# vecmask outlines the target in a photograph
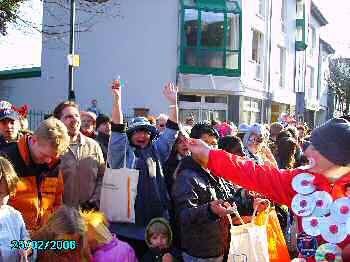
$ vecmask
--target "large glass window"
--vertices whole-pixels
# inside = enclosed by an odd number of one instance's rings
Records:
[[[183,14],[181,50],[181,62],[180,71],[187,73],[198,73],[222,75],[235,75],[239,76],[240,72],[240,57],[241,13],[238,4],[234,1],[227,2],[225,6],[220,7],[213,5],[205,7],[205,3],[209,1],[198,0],[193,4],[189,5],[188,0],[183,2]]]

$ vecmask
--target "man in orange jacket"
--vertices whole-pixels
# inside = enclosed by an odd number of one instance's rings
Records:
[[[253,162],[220,150],[212,150],[199,140],[189,140],[189,147],[193,158],[209,169],[214,175],[222,177],[250,190],[258,192],[279,203],[288,205],[298,217],[299,225],[298,248],[300,255],[308,261],[350,261],[347,253],[350,248],[350,199],[346,195],[347,188],[350,184],[350,124],[346,119],[336,118],[327,122],[322,126],[313,131],[311,137],[311,145],[305,150],[305,155],[309,160],[309,167],[292,170],[281,170],[268,165],[257,165]]]
[[[1,151],[1,154],[10,160],[14,167],[20,179],[16,188],[16,194],[10,198],[9,204],[21,212],[27,227],[30,231],[36,230],[47,221],[48,217],[62,204],[63,184],[62,176],[58,170],[59,156],[68,149],[69,139],[67,129],[61,121],[54,118],[49,118],[41,123],[32,136],[22,136],[19,141],[8,146]]]

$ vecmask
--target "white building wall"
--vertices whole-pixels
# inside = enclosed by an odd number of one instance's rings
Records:
[[[319,49],[320,29],[320,25],[314,16],[310,16],[310,21],[309,28],[312,27],[315,31],[315,45],[313,49],[310,48],[310,44],[312,40],[312,35],[309,30],[308,39],[308,47],[306,51],[306,62],[307,66],[313,68],[313,73],[312,77],[313,85],[312,89],[307,82],[305,86],[305,91],[306,107],[309,109],[318,111],[320,104],[319,98],[318,100],[317,95],[318,72],[319,56]],[[308,79],[308,76],[305,77]]]
[[[265,17],[261,17],[258,13],[258,0],[253,0],[251,1],[241,1],[242,9],[242,49],[241,84],[246,93],[244,95],[255,97],[260,99],[266,97],[265,90],[266,92],[266,86],[264,86],[264,82],[267,78],[266,76],[267,68],[268,46],[268,29],[267,24],[269,12],[268,4],[269,0],[265,0]],[[262,33],[264,41],[263,64],[263,78],[258,80],[255,76],[256,69],[256,65],[254,61],[252,61],[252,47],[253,29],[258,31]]]
[[[294,89],[295,69],[295,47],[296,13],[295,11],[296,1],[285,1],[286,6],[285,27],[284,33],[282,30],[281,24],[281,16],[282,0],[274,0],[273,3],[271,38],[271,79],[270,87],[272,92],[272,101],[285,104],[295,105],[295,101],[296,101]],[[284,47],[286,54],[284,78],[284,86],[280,87],[280,51],[279,47]]]
[[[162,89],[165,83],[176,80],[176,68],[178,64],[178,19],[179,1],[165,0],[140,1],[134,0],[120,0],[120,7],[113,10],[107,10],[112,14],[121,14],[118,18],[106,17],[100,18],[90,32],[76,33],[76,51],[81,57],[81,66],[76,70],[75,79],[77,102],[84,108],[88,106],[91,99],[96,98],[99,102],[100,108],[106,113],[111,113],[112,98],[109,86],[112,80],[119,75],[127,82],[123,96],[123,107],[126,114],[131,114],[134,107],[148,107],[154,115],[168,110],[167,103],[162,97]],[[67,98],[68,80],[68,68],[66,57],[68,50],[68,37],[63,39],[51,40],[43,43],[42,66],[42,77],[35,79],[23,79],[4,81],[3,85],[9,88],[9,94],[13,103],[20,104],[29,103],[34,109],[45,110],[52,109],[58,102]],[[68,12],[57,15],[62,21],[69,21]],[[78,13],[77,21],[83,21],[83,17]],[[48,18],[46,12],[44,19]]]

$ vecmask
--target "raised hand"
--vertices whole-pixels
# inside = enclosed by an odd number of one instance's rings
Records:
[[[111,83],[111,88],[116,101],[120,102],[121,100],[121,86],[119,78],[118,80],[113,80],[112,85]]]
[[[177,99],[178,87],[176,86],[172,83],[168,83],[164,88],[163,93],[166,98],[171,105],[176,105],[177,101]]]
[[[206,143],[199,139],[188,139],[187,142],[188,149],[191,151],[193,159],[201,165],[205,167],[206,167],[207,163],[208,163],[210,148]]]

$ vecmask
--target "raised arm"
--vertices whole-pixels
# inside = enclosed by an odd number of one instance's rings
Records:
[[[170,120],[175,123],[178,123],[178,108],[177,101],[178,87],[176,86],[172,83],[168,83],[165,87],[163,93],[167,100],[168,100],[169,106],[169,120]]]
[[[122,97],[121,90],[120,86],[114,85],[112,89],[114,98],[113,104],[112,115],[112,132],[108,147],[107,160],[111,168],[116,169],[124,167],[124,159],[126,156],[126,163],[128,168],[134,168],[131,164],[135,162],[135,155],[129,145],[128,138],[126,134],[126,126],[123,122],[123,116],[121,102]],[[126,149],[126,154],[124,153]]]
[[[114,83],[112,88],[114,97],[113,103],[112,116],[112,122],[115,124],[123,124],[123,115],[121,103],[121,90],[120,86],[115,85],[115,83]]]
[[[205,144],[198,140],[190,140],[189,148],[192,153],[193,158],[198,162],[205,166],[215,175],[231,181],[249,190],[255,191],[264,195],[273,201],[290,206],[291,201],[295,193],[291,185],[292,178],[297,174],[300,173],[300,170],[280,170],[270,165],[258,165],[253,162],[240,157],[233,155],[221,150],[210,150]]]
[[[166,128],[165,132],[161,135],[155,143],[155,145],[160,156],[162,164],[167,160],[170,154],[172,148],[175,142],[179,128],[178,123],[178,113],[177,98],[178,88],[174,84],[170,83],[164,87],[163,93],[165,97],[168,101],[169,105],[169,118],[166,124]]]

